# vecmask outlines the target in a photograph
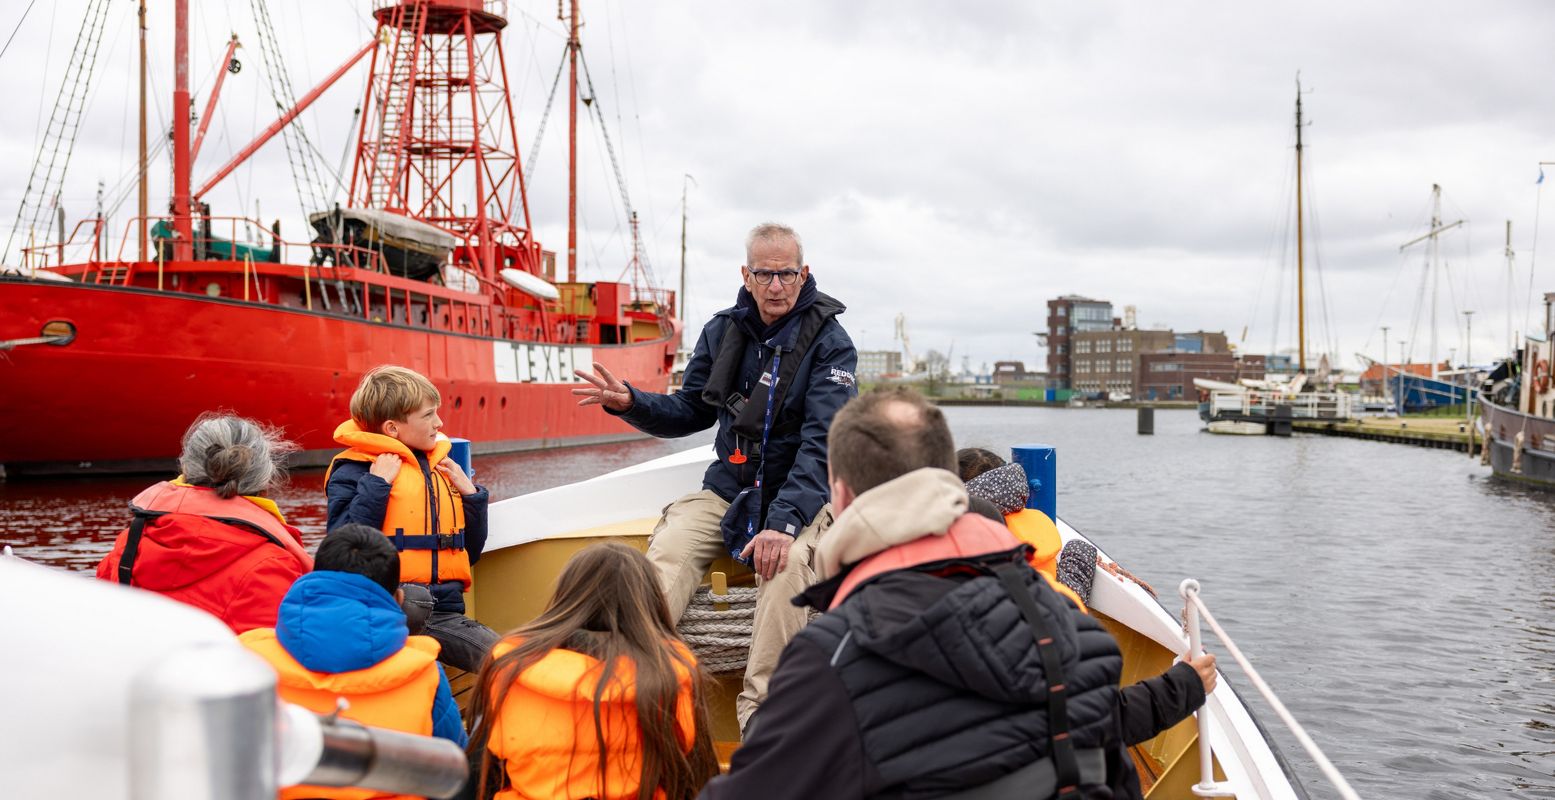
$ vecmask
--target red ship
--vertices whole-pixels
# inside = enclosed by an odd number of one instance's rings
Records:
[[[301,463],[320,463],[337,448],[330,438],[362,373],[380,363],[402,364],[429,376],[442,393],[445,428],[484,453],[622,440],[636,435],[625,423],[573,403],[574,370],[598,361],[647,390],[666,390],[681,335],[674,293],[649,287],[634,234],[630,282],[579,282],[576,273],[576,115],[569,114],[571,164],[567,274],[533,237],[502,46],[506,4],[487,0],[376,0],[374,38],[196,190],[190,172],[220,92],[221,72],[196,131],[189,115],[175,115],[171,132],[173,188],[169,215],[153,219],[145,213],[144,76],[142,80],[141,212],[115,241],[101,219],[85,219],[58,242],[22,248],[22,266],[0,274],[0,464],[10,474],[166,470],[187,425],[203,410],[226,409],[277,425],[302,446]],[[201,197],[284,128],[356,63],[372,58],[346,206],[315,210],[311,242],[287,242],[267,228],[259,244],[239,242],[239,232],[255,221],[212,215]],[[190,108],[187,0],[176,0],[174,108]],[[571,108],[577,109],[578,10],[570,13]],[[222,65],[236,72],[235,35]]]

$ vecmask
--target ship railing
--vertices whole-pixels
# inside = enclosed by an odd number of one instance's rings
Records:
[[[36,273],[38,269],[46,269],[68,263],[67,256],[96,263],[102,259],[102,237],[105,221],[100,218],[87,218],[78,222],[69,235],[58,242],[31,245],[21,249],[22,269]],[[76,241],[84,229],[89,231],[81,241]]]
[[[463,0],[462,4],[472,8],[479,8],[487,13],[507,19],[508,0]],[[374,0],[373,5],[374,11],[410,4],[414,4],[415,0]],[[443,4],[449,4],[447,0],[443,0]]]
[[[1230,413],[1246,416],[1274,416],[1279,407],[1288,406],[1293,419],[1347,419],[1350,415],[1350,397],[1342,393],[1314,392],[1291,394],[1253,390],[1240,391],[1217,391],[1210,394],[1211,415]]]
[[[387,272],[387,266],[380,252],[357,245],[290,241],[282,239],[271,229],[254,219],[237,216],[195,217],[193,228],[197,235],[190,240],[197,261],[241,261],[247,259],[258,263],[307,264],[310,268],[325,271],[338,267],[349,267],[372,272]],[[149,250],[145,262],[138,262],[138,239],[142,218],[134,217],[126,222],[112,261],[122,263],[157,263],[160,270],[171,257],[177,238],[153,233],[160,223],[172,224],[170,217],[150,217],[144,219]],[[98,241],[92,246],[96,256],[87,262],[96,265],[104,263],[102,239],[105,233],[100,224],[93,235]],[[127,279],[126,269],[115,269],[100,273],[100,280],[117,283]]]
[[[1190,577],[1181,582],[1178,590],[1184,601],[1183,617],[1189,640],[1187,653],[1182,655],[1185,661],[1203,652],[1201,637],[1200,618],[1209,625],[1233,659],[1280,720],[1291,732],[1344,800],[1361,800],[1359,795],[1283,703],[1208,609],[1202,598],[1200,583]],[[1191,788],[1198,797],[1226,797],[1235,795],[1230,785],[1214,780],[1210,713],[1202,707],[1196,714],[1198,727],[1200,782]]]

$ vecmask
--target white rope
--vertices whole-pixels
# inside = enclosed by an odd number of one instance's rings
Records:
[[[727,595],[714,594],[709,586],[702,586],[696,592],[676,627],[705,670],[714,674],[737,672],[744,669],[747,663],[755,613],[757,589],[753,587],[730,587]],[[715,604],[726,604],[726,610],[719,610]]]
[[[1333,783],[1341,796],[1347,800],[1361,800],[1359,796],[1265,682],[1205,606],[1196,586],[1187,588],[1183,594],[1197,609],[1253,684],[1314,760],[1327,778]]]

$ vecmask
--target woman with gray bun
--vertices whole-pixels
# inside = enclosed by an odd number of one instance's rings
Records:
[[[153,485],[131,500],[132,522],[118,536],[113,549],[98,565],[96,575],[101,579],[157,592],[214,614],[238,633],[254,628],[275,627],[280,600],[296,578],[312,569],[312,560],[303,548],[299,530],[287,524],[275,503],[264,496],[284,479],[284,457],[297,448],[273,429],[237,415],[209,412],[196,419],[183,438],[178,478]]]

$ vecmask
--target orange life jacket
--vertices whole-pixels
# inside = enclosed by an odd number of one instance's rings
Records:
[[[1005,516],[1005,525],[1020,541],[1033,546],[1033,551],[1027,559],[1032,567],[1046,576],[1051,584],[1057,581],[1057,562],[1064,543],[1055,524],[1042,511],[1027,508]]]
[[[509,785],[496,794],[497,800],[550,800],[562,798],[634,799],[638,796],[642,753],[641,736],[637,718],[635,669],[629,660],[618,664],[599,704],[600,723],[606,745],[604,783],[601,787],[600,754],[594,720],[594,695],[604,665],[596,659],[564,648],[550,651],[519,674],[508,689],[486,745],[493,757],[504,761]],[[680,682],[675,711],[678,738],[683,749],[689,752],[695,736],[695,723],[692,674],[679,659],[670,659]],[[518,641],[506,638],[493,648],[494,659],[518,647]],[[672,646],[689,662],[695,659],[684,645],[675,641]],[[654,797],[665,797],[661,789]]]
[[[271,628],[249,630],[238,637],[243,644],[269,662],[278,674],[277,692],[281,699],[321,714],[333,713],[339,698],[344,697],[350,705],[340,716],[366,725],[430,736],[433,730],[432,711],[441,676],[435,662],[441,646],[428,636],[410,636],[401,650],[367,669],[336,673],[309,671],[286,651]],[[281,790],[280,800],[299,798],[328,798],[332,800],[360,800],[399,797],[368,789],[298,785]]]
[[[866,581],[885,573],[940,561],[958,558],[967,558],[1012,550],[1021,543],[1007,527],[976,513],[967,513],[956,519],[944,535],[929,534],[903,544],[893,546],[860,561],[842,582],[829,608],[836,608],[849,594]],[[1073,591],[1057,581],[1055,577],[1038,570],[1054,590],[1071,599],[1083,612],[1085,605]]]
[[[382,528],[400,552],[401,582],[427,584],[458,580],[468,589],[472,581],[471,565],[464,541],[464,512],[462,498],[444,475],[433,467],[447,455],[452,443],[441,435],[432,451],[426,453],[430,474],[423,474],[414,453],[404,443],[387,435],[362,431],[351,419],[336,428],[335,441],[350,448],[334,458],[372,463],[379,455],[391,453],[402,457],[401,468],[392,483]]]

